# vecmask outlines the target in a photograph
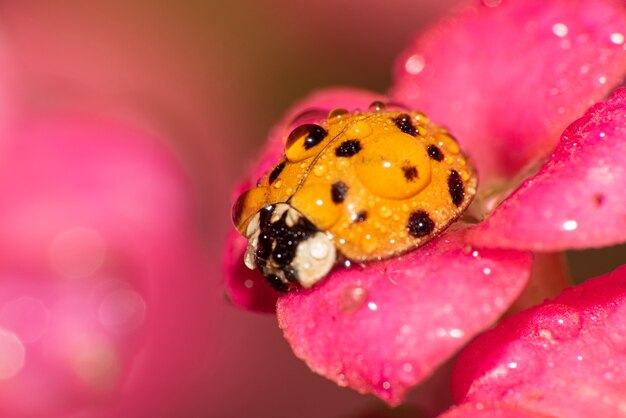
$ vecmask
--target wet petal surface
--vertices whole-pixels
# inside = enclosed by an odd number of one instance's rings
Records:
[[[504,0],[500,1],[474,1],[475,5],[457,17],[434,27],[409,46],[397,63],[392,96],[426,113],[436,123],[447,125],[476,163],[483,180],[496,176],[511,177],[532,160],[548,153],[558,141],[559,135],[569,122],[581,116],[591,104],[602,99],[621,79],[626,68],[626,52],[624,48],[626,25],[624,6],[618,2],[589,0],[566,0],[544,1]]]
[[[552,157],[533,178],[529,179],[494,211],[490,217],[470,233],[471,241],[484,245],[511,248],[535,249],[544,251],[605,246],[626,241],[626,198],[622,191],[626,178],[626,89],[618,89],[607,102],[592,107],[585,116],[568,127]]]
[[[531,258],[529,253],[504,250],[487,250],[465,246],[463,231],[451,231],[419,249],[399,258],[370,264],[364,268],[356,267],[335,270],[322,282],[311,290],[293,292],[279,299],[277,311],[279,323],[294,352],[316,372],[343,386],[348,386],[362,393],[373,393],[393,406],[401,402],[407,390],[427,377],[442,363],[477,333],[492,324],[521,292],[530,274]]]
[[[579,286],[567,289],[556,299],[508,318],[495,328],[477,339],[461,354],[453,376],[452,387],[456,402],[500,402],[559,417],[596,417],[623,416],[626,410],[626,374],[624,368],[626,361],[626,268],[622,267],[614,272],[591,280]]]

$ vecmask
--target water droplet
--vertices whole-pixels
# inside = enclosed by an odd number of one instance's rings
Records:
[[[309,251],[311,256],[318,260],[322,260],[328,256],[330,249],[328,245],[328,241],[324,240],[313,240],[310,245]]]
[[[577,221],[573,220],[566,220],[562,225],[562,229],[566,231],[573,231],[577,229],[578,228],[578,224]]]
[[[409,57],[405,63],[405,70],[410,74],[415,75],[421,73],[425,66],[425,61],[423,55],[415,54]]]
[[[449,332],[450,337],[455,338],[461,338],[465,335],[464,331],[463,331],[459,329],[451,329]]]
[[[337,375],[337,385],[341,387],[347,387],[348,385],[348,381],[346,375],[343,373],[341,373]]]
[[[346,119],[348,115],[349,117],[349,113],[346,109],[340,108],[338,108],[333,110],[328,113],[328,123],[331,124],[335,124],[340,122]]]
[[[535,320],[535,324],[527,338],[535,342],[542,344],[571,339],[577,336],[581,329],[581,322],[579,314],[575,309],[565,305],[557,304],[551,304],[541,307],[537,312],[537,316]]]
[[[599,76],[598,82],[601,84],[605,84],[607,82],[607,78],[605,76],[601,76],[600,78]]]
[[[490,275],[491,273],[491,268],[487,267],[486,266],[483,270],[483,274],[486,275]]]
[[[282,185],[282,180],[278,179],[278,181],[277,179],[273,185],[275,189],[280,189]]]
[[[386,206],[381,206],[378,211],[380,216],[383,218],[389,218],[392,214],[392,212],[390,208]]]
[[[322,164],[319,164],[315,166],[313,171],[316,176],[320,177],[324,175],[326,171],[326,166]]]
[[[361,139],[366,137],[373,132],[372,128],[369,123],[363,121],[359,121],[350,125],[346,133],[348,137]]]
[[[355,312],[362,307],[368,295],[367,291],[365,288],[357,286],[349,286],[342,290],[339,296],[339,308],[341,312],[346,313],[351,313]]]
[[[552,31],[555,35],[559,37],[563,37],[567,36],[569,30],[567,26],[568,25],[566,25],[562,23],[555,23],[552,27]]]
[[[369,307],[367,308],[373,311],[377,311],[378,309],[378,307],[376,303],[374,302],[368,302],[367,306]]]
[[[380,101],[373,101],[369,106],[368,110],[374,112],[379,112],[385,109],[385,104]]]
[[[508,365],[509,368],[512,369],[516,369],[518,365],[517,364],[516,362],[510,362]]]
[[[252,280],[248,279],[244,281],[244,285],[247,289],[251,289],[254,285],[254,282]]]
[[[610,35],[610,38],[611,42],[617,45],[620,45],[624,43],[625,39],[623,34],[619,33],[614,33]]]

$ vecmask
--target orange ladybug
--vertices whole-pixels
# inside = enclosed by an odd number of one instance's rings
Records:
[[[310,287],[326,276],[337,263],[343,261],[365,262],[396,256],[422,245],[442,232],[466,210],[476,192],[477,178],[475,171],[455,140],[445,129],[431,123],[423,113],[387,109],[377,101],[365,112],[336,109],[317,123],[298,126],[286,137],[284,155],[254,188],[242,194],[233,207],[233,221],[236,227],[249,241],[244,263],[251,269],[258,268],[276,290],[285,291],[301,286]]]

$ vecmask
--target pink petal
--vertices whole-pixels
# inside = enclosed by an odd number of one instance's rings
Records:
[[[239,194],[254,185],[259,177],[275,165],[282,155],[284,150],[284,141],[291,129],[302,123],[306,123],[311,118],[324,118],[333,108],[360,109],[365,110],[374,100],[385,100],[383,96],[367,91],[343,88],[337,88],[318,92],[297,103],[271,132],[267,143],[259,159],[251,170],[246,179],[234,192],[233,202]],[[224,271],[226,291],[230,299],[234,305],[255,311],[266,312],[273,312],[277,293],[270,288],[258,271],[249,271],[243,262],[246,242],[234,228],[229,234],[227,243],[224,253]]]
[[[442,418],[526,418],[557,418],[551,416],[537,413],[517,407],[512,407],[505,404],[501,404],[497,403],[491,404],[475,403],[477,404],[465,404],[453,408],[439,417]]]
[[[483,179],[498,176],[510,177],[532,160],[550,151],[567,123],[582,115],[588,106],[601,99],[620,81],[626,67],[624,40],[626,33],[626,14],[623,5],[618,1],[577,0],[528,1],[524,0],[474,1],[475,5],[457,17],[440,24],[415,40],[399,59],[396,69],[392,96],[422,110],[437,123],[447,124],[474,160]]]
[[[177,161],[154,136],[118,123],[76,115],[60,115],[26,121],[10,135],[11,140],[0,157],[0,303],[0,415],[13,417],[34,416],[69,416],[81,412],[86,416],[110,416],[97,413],[97,409],[161,409],[177,390],[196,383],[194,375],[206,362],[207,351],[212,344],[204,334],[213,321],[207,302],[209,286],[192,228],[193,203],[189,185]],[[144,416],[140,413],[111,413],[111,416]]]
[[[297,356],[306,361],[313,370],[342,386],[349,386],[362,393],[373,393],[392,405],[400,403],[409,389],[424,379],[473,336],[493,323],[522,291],[530,273],[531,257],[528,253],[494,249],[471,248],[465,245],[462,230],[446,234],[419,249],[399,258],[347,269],[338,269],[312,290],[291,293],[279,299],[277,311],[279,323]]]
[[[611,245],[626,240],[626,198],[622,190],[626,180],[626,89],[618,89],[607,102],[592,107],[585,116],[568,127],[553,155],[535,177],[529,179],[512,195],[499,206],[489,218],[470,233],[472,241],[482,245],[550,251],[571,248],[581,248]]]
[[[269,285],[261,274],[256,270],[251,270],[247,268],[243,262],[243,259],[247,244],[247,240],[237,232],[231,231],[228,236],[224,254],[224,274],[226,282],[227,294],[230,301],[235,306],[253,311],[271,313],[275,313],[275,306],[278,295]]]
[[[506,319],[497,327],[477,339],[463,351],[455,368],[452,384],[456,402],[503,402],[541,413],[562,417],[608,417],[623,416],[626,405],[626,298],[626,266],[615,271],[567,290],[554,300]]]

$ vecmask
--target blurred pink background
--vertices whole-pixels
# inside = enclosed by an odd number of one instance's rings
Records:
[[[338,417],[383,416],[383,402],[338,387],[313,373],[292,354],[273,317],[239,311],[228,304],[221,291],[221,252],[229,221],[231,189],[259,150],[269,129],[291,103],[318,87],[346,85],[384,91],[388,85],[393,60],[414,33],[448,9],[455,1],[413,0],[338,2],[322,0],[313,3],[249,0],[172,3],[27,0],[18,2],[0,1],[0,209],[0,416],[119,417],[168,416],[201,417]]]

